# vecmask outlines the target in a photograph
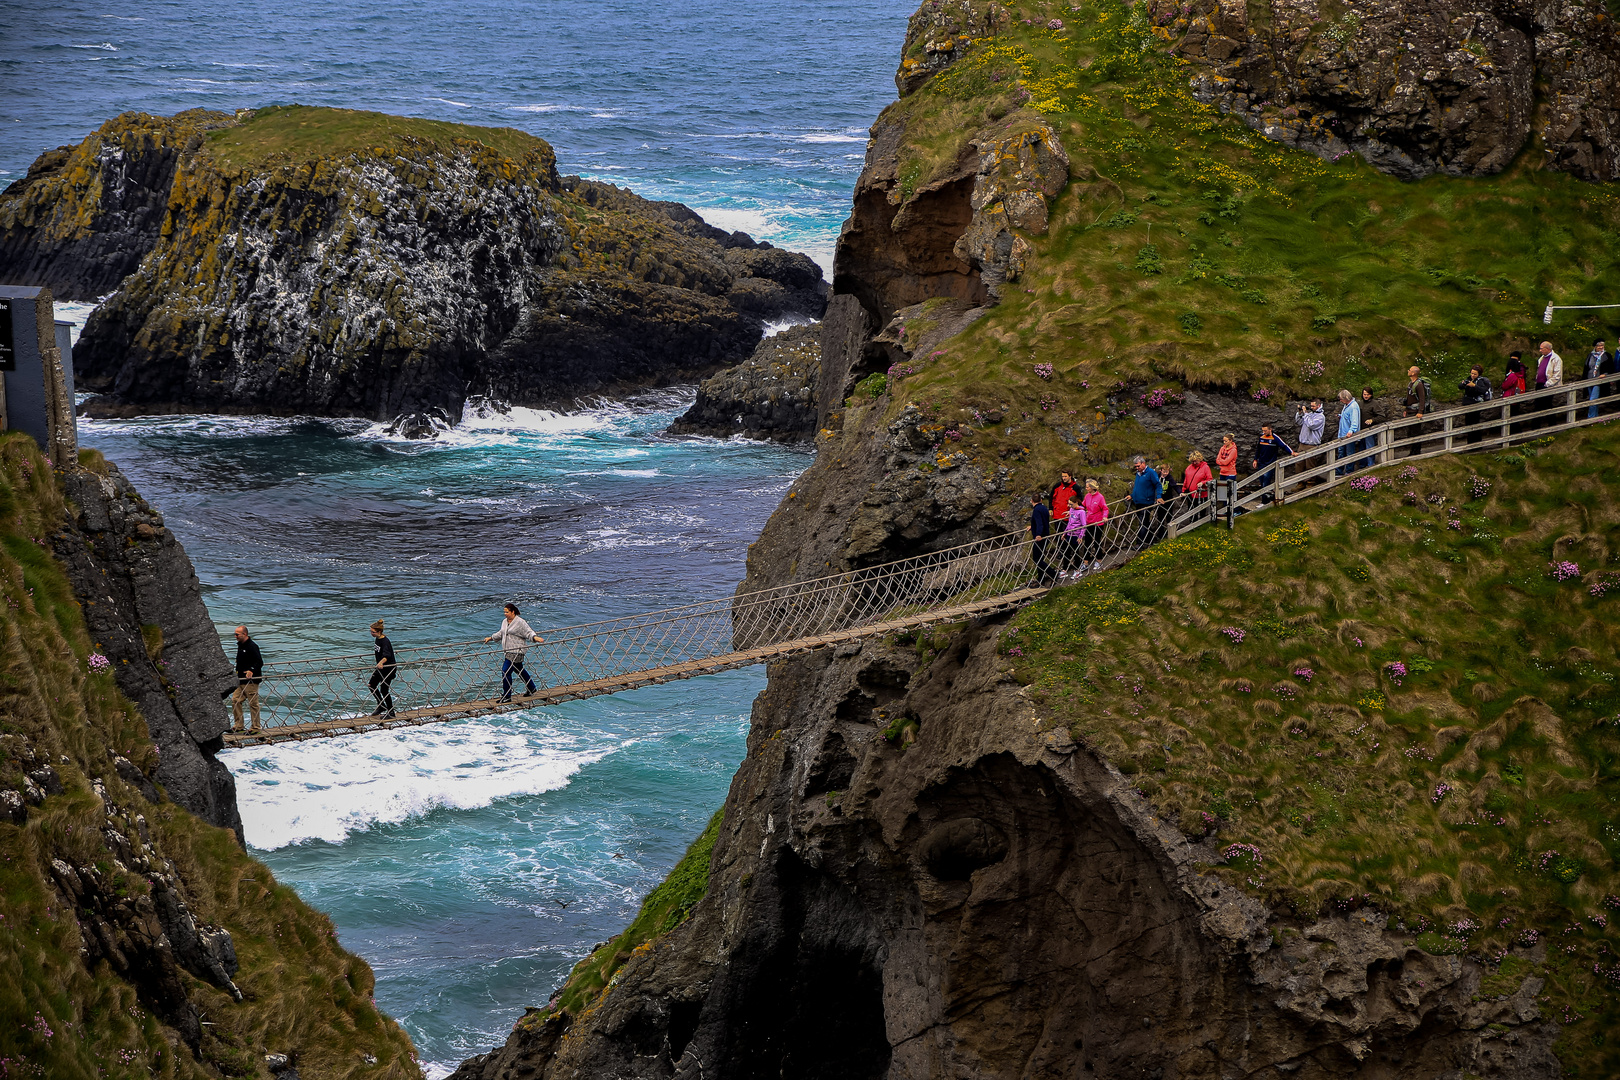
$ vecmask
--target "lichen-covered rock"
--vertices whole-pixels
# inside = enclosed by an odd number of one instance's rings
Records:
[[[1536,135],[1547,154],[1546,165],[1591,180],[1614,180],[1620,173],[1620,42],[1601,6],[1555,3],[1534,7],[1502,3],[1477,7],[1454,2],[1425,5],[1389,0],[1347,6],[1308,0],[1280,0],[1262,8],[1219,0],[1155,0],[1150,15],[1182,55],[1198,63],[1192,83],[1198,96],[1236,114],[1270,138],[1332,158],[1352,151],[1394,176],[1481,175],[1502,171]]]
[[[710,377],[700,384],[695,404],[669,427],[670,434],[694,434],[794,442],[810,441],[816,430],[819,396],[820,326],[794,326],[763,340],[748,361]]]
[[[710,228],[688,208],[645,200],[609,185],[558,176],[549,145],[524,133],[298,107],[228,115],[193,113],[165,119],[131,113],[110,122],[77,147],[50,153],[0,198],[0,278],[31,277],[74,299],[117,288],[91,316],[74,354],[80,385],[107,396],[90,407],[104,416],[169,410],[357,415],[380,419],[441,410],[455,420],[468,394],[498,394],[520,404],[553,405],[584,395],[690,379],[747,357],[767,321],[790,314],[820,316],[825,289],[811,260]],[[99,238],[107,228],[139,265],[112,265]],[[130,186],[155,187],[161,198],[138,196]]]

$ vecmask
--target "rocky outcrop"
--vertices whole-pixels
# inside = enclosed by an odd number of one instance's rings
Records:
[[[716,374],[700,384],[694,405],[669,427],[670,434],[693,434],[793,442],[809,441],[817,431],[821,328],[815,325],[794,326],[763,340],[747,362]]]
[[[857,181],[851,215],[844,224],[834,261],[834,293],[854,295],[881,326],[903,308],[937,298],[949,298],[973,306],[999,301],[1004,285],[1021,279],[1030,247],[1024,236],[1047,232],[1049,203],[1068,185],[1070,160],[1054,130],[1033,110],[1021,109],[986,122],[978,131],[962,133],[955,156],[930,165],[911,142],[904,114],[890,109],[874,125],[861,176]]]
[[[60,147],[40,155],[23,178],[8,185],[0,199],[0,284],[48,285],[59,299],[92,300],[113,291],[160,240],[174,178],[183,158],[201,149],[208,131],[230,122],[228,115],[195,108],[166,119],[128,113],[76,147]]]
[[[691,379],[747,358],[767,321],[794,314],[818,318],[825,301],[819,269],[809,259],[710,228],[688,208],[645,200],[609,185],[557,176],[550,146],[523,133],[343,113],[348,133],[297,144],[301,125],[328,126],[335,110],[292,108],[229,115],[194,112],[167,119],[131,114],[113,120],[79,146],[52,152],[0,197],[0,278],[50,283],[59,297],[83,299],[117,285],[89,319],[74,354],[80,386],[104,394],[89,410],[102,416],[174,410],[393,417],[439,411],[455,420],[470,394],[495,395],[516,404],[555,405],[575,398]],[[101,228],[112,228],[138,266],[107,261]]]
[[[726,1077],[1151,1076],[1163,1077],[1457,1075],[1556,1077],[1550,1046],[1559,1028],[1540,1019],[1534,978],[1505,998],[1481,996],[1478,964],[1419,952],[1376,911],[1350,906],[1307,919],[1280,915],[1204,870],[1219,854],[1161,819],[1130,781],[1053,725],[1004,674],[993,624],[930,640],[940,655],[878,642],[776,663],[754,711],[746,759],[732,784],[705,898],[685,925],[631,959],[584,1017],[534,1015],[519,1022],[504,1047],[462,1066],[456,1080],[527,1076]]]
[[[125,759],[116,763],[119,774],[158,801],[150,781],[160,783],[170,799],[205,821],[234,831],[242,843],[242,825],[235,798],[234,778],[217,757],[228,720],[220,695],[236,685],[234,667],[224,653],[188,556],[162,518],[115,467],[102,463],[98,471],[74,470],[63,477],[70,511],[62,529],[52,537],[52,548],[69,577],[95,647],[109,660],[120,690],[138,706],[159,754],[149,778]]]
[[[1602,7],[1577,4],[1412,5],[1401,0],[1349,5],[1300,0],[1259,6],[1199,0],[1191,5],[1160,0],[1151,6],[1152,19],[1197,67],[1193,82],[1197,96],[1239,116],[1268,137],[1331,158],[1356,152],[1376,167],[1401,177],[1485,175],[1503,170],[1533,139],[1546,154],[1541,163],[1595,182],[1620,176],[1620,45]]]

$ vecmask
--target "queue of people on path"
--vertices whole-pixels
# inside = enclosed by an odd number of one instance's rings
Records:
[[[1030,549],[1037,577],[1028,584],[1033,587],[1102,570],[1099,545],[1109,510],[1095,478],[1079,482],[1066,470],[1049,492],[1031,495],[1027,533],[1035,540]],[[1334,431],[1335,477],[1375,465],[1379,439],[1371,430],[1389,420],[1380,411],[1373,388],[1364,385],[1358,395],[1347,388],[1337,391],[1337,416],[1329,417],[1320,398],[1301,403],[1293,417],[1298,429],[1293,444],[1269,423],[1262,424],[1249,458],[1251,474],[1260,474],[1259,485],[1271,489],[1284,460],[1323,445],[1328,431]],[[1164,462],[1135,456],[1129,499],[1137,523],[1130,547],[1137,551],[1166,536],[1178,495],[1194,501],[1213,498],[1218,506],[1233,498],[1241,458],[1237,434],[1227,433],[1214,457],[1214,470],[1201,451],[1192,451],[1179,475]],[[1510,353],[1498,392],[1481,365],[1474,365],[1459,384],[1466,427],[1484,420],[1484,403],[1563,384],[1564,362],[1548,342],[1541,342],[1531,370],[1520,352]],[[1420,420],[1436,411],[1433,386],[1417,365],[1409,367],[1401,417]],[[1620,374],[1620,363],[1601,338],[1595,342],[1582,367],[1583,380]],[[1512,434],[1557,422],[1557,400],[1550,399],[1520,413],[1515,405],[1507,416],[1526,416],[1524,421],[1512,424]],[[1601,399],[1616,393],[1614,387],[1592,386],[1585,391],[1585,418],[1598,417]],[[1484,435],[1478,429],[1467,432],[1467,443],[1477,443]],[[1274,490],[1261,492],[1262,505],[1274,501]],[[1413,441],[1409,453],[1420,453],[1423,444]]]
[[[262,730],[259,691],[264,676],[262,652],[245,625],[235,628],[237,685],[224,693],[231,698],[233,720],[232,731],[257,733]],[[527,648],[545,642],[521,616],[516,603],[504,604],[502,624],[484,642],[499,642],[502,655],[500,704],[513,702],[513,681],[521,677],[526,688],[525,698],[535,696],[540,689],[525,665]],[[370,625],[374,659],[367,684],[376,706],[370,716],[379,719],[394,719],[397,715],[392,689],[399,667],[393,644],[387,635],[384,620],[380,619]],[[244,727],[245,714],[251,717],[251,728]]]

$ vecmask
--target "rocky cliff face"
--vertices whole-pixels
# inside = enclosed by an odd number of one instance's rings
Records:
[[[524,134],[328,110],[293,108],[229,115],[193,112],[166,119],[133,114],[113,120],[79,146],[50,153],[0,199],[0,278],[44,280],[62,297],[81,298],[118,286],[90,319],[74,355],[80,386],[108,395],[96,408],[107,415],[170,410],[364,415],[379,419],[436,411],[455,420],[469,394],[488,394],[521,404],[556,404],[584,395],[690,379],[747,357],[766,320],[793,313],[816,317],[824,303],[819,271],[809,259],[710,228],[685,207],[651,202],[606,185],[557,176],[550,146]],[[110,259],[107,228],[129,260]]]
[[[1552,1077],[1560,1072],[1548,1048],[1558,1028],[1541,1022],[1532,978],[1504,997],[1480,994],[1481,967],[1461,958],[1428,956],[1386,927],[1383,915],[1349,908],[1311,920],[1286,919],[1199,869],[1219,855],[1159,818],[1130,781],[1053,725],[1005,673],[996,652],[997,626],[973,626],[900,645],[869,643],[775,665],[754,713],[747,756],[730,790],[707,895],[688,922],[626,964],[599,1002],[582,1017],[534,1015],[519,1023],[504,1047],[462,1066],[458,1080],[527,1076],[800,1077],[1319,1077],[1449,1075]]]
[[[1311,1],[1250,5],[1204,0],[1187,5],[1164,0],[1151,5],[1152,18],[1201,69],[1194,81],[1199,97],[1238,115],[1268,137],[1332,158],[1354,152],[1384,171],[1409,179],[1439,173],[1458,176],[1491,174],[1505,169],[1528,144],[1545,152],[1533,164],[1569,172],[1589,181],[1609,181],[1620,175],[1620,49],[1609,14],[1599,5],[1572,3],[1415,6],[1398,1],[1354,5]]]
[[[669,427],[670,434],[691,434],[795,442],[809,441],[817,430],[821,332],[818,326],[796,326],[764,339],[745,363],[718,373],[700,384],[695,404]]]
[[[25,435],[0,437],[0,840],[6,898],[0,928],[0,1004],[0,1060],[13,1076],[91,1076],[113,1071],[183,1077],[264,1075],[266,1066],[283,1076],[419,1078],[408,1038],[371,1002],[372,972],[337,945],[334,928],[243,852],[231,778],[213,756],[223,722],[217,689],[234,682],[183,550],[124,478],[87,451],[84,469],[53,467]]]
[[[163,785],[171,799],[207,823],[233,830],[242,842],[242,827],[231,773],[216,759],[228,721],[220,694],[236,685],[234,667],[222,649],[189,557],[158,514],[113,465],[103,464],[96,470],[75,470],[63,478],[70,511],[63,528],[52,536],[54,552],[66,571],[97,649],[109,659],[120,690],[138,705],[159,754],[151,779]]]

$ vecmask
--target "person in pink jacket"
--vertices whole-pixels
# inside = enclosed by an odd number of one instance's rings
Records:
[[[1088,479],[1085,484],[1086,492],[1082,503],[1087,526],[1085,541],[1085,551],[1094,554],[1103,537],[1102,525],[1106,522],[1109,514],[1106,499],[1101,495],[1098,483],[1095,479]],[[1093,560],[1092,571],[1101,571],[1100,560]]]
[[[1192,499],[1199,500],[1208,497],[1211,488],[1204,485],[1211,485],[1212,477],[1211,470],[1202,453],[1194,449],[1188,456],[1189,463],[1184,472],[1182,487],[1183,493]]]

